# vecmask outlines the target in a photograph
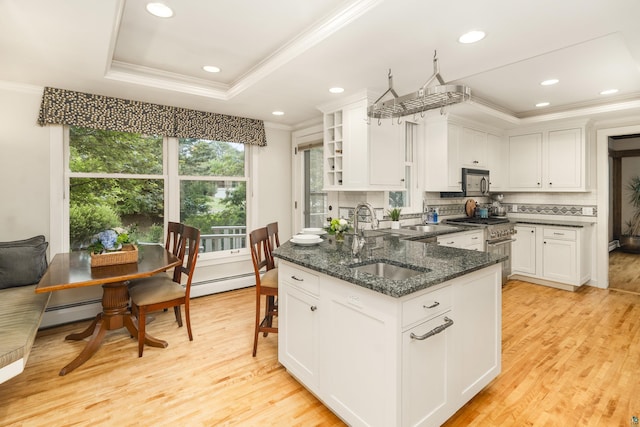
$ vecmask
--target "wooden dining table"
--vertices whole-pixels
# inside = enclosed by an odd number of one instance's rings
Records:
[[[139,245],[138,261],[133,263],[95,267],[91,267],[91,258],[89,252],[83,251],[56,254],[51,261],[47,270],[36,287],[35,293],[43,293],[81,287],[101,285],[103,289],[102,304],[103,310],[84,331],[66,336],[66,340],[83,340],[90,337],[85,347],[75,359],[62,368],[59,375],[63,376],[80,366],[93,356],[100,346],[107,332],[125,327],[133,337],[137,337],[138,332],[136,319],[129,309],[129,299],[128,284],[130,280],[146,277],[165,271],[181,264],[181,260],[160,245]],[[167,342],[145,334],[145,344],[155,347],[167,348]]]

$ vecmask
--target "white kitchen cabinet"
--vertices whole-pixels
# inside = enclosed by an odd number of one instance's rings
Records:
[[[379,123],[375,120],[372,120],[369,126],[369,142],[370,146],[369,165],[369,186],[371,190],[382,189],[397,188],[401,190],[405,188],[405,149],[406,127],[405,121],[399,124],[393,120],[384,120]]]
[[[528,190],[541,188],[542,180],[542,133],[533,133],[533,134],[509,136],[509,185],[511,189]]]
[[[280,288],[278,302],[279,318],[279,333],[284,339],[279,340],[278,355],[280,360],[287,365],[289,372],[301,381],[305,383],[311,391],[318,392],[318,347],[319,343],[318,332],[318,315],[319,303],[317,294],[318,290],[318,276],[308,271],[286,264],[279,266],[279,279],[286,282],[288,286]]]
[[[509,150],[508,140],[500,136],[489,133],[487,135],[487,167],[490,172],[490,190],[492,193],[508,190],[509,186],[508,178]]]
[[[402,405],[403,420],[401,425],[410,426],[418,426],[441,425],[448,417],[448,411],[452,401],[448,384],[451,380],[452,339],[450,327],[430,336],[425,337],[437,328],[445,326],[453,320],[446,316],[451,314],[448,312],[433,319],[424,322],[402,333],[402,394],[403,398]]]
[[[458,385],[454,390],[456,402],[467,402],[501,372],[501,329],[502,325],[501,304],[501,271],[496,269],[495,273],[463,278],[453,289],[453,295],[455,319],[457,328],[452,329],[454,348],[453,353],[456,358]]]
[[[588,129],[586,125],[567,128],[560,128],[546,129],[530,133],[513,135],[509,136],[509,191],[561,191],[565,192],[584,191],[589,190],[589,164],[588,155],[590,150],[587,137]]]
[[[536,274],[536,227],[527,225],[516,225],[515,227],[516,233],[515,240],[512,244],[512,273]]]
[[[560,282],[573,283],[579,280],[577,273],[577,252],[576,243],[577,235],[575,230],[552,228],[543,228],[542,265],[542,276],[548,279]]]
[[[382,121],[380,127],[376,120],[368,121],[367,116],[368,98],[363,98],[331,110],[324,111],[324,189],[344,191],[404,190],[404,144],[402,126],[387,120]]]
[[[462,127],[447,120],[446,116],[439,116],[435,118],[426,120],[424,125],[425,135],[425,148],[422,155],[424,161],[425,167],[422,168],[424,172],[424,185],[426,191],[437,191],[458,192],[462,191],[462,179],[461,168],[458,163],[458,149],[462,135]]]
[[[462,127],[462,137],[459,142],[458,153],[458,163],[460,167],[487,169],[488,165],[487,146],[487,133],[466,127]]]
[[[500,373],[501,323],[501,267],[496,264],[401,298],[395,298],[280,260],[279,299],[279,361],[304,385],[348,424],[354,426],[435,426],[441,424]],[[412,338],[411,334],[421,337],[430,331],[434,334],[423,340]]]
[[[441,235],[437,237],[437,242],[442,246],[452,247],[471,250],[484,251],[485,249],[484,229],[479,229],[478,230],[466,231],[464,232]]]
[[[325,277],[322,284],[321,303],[322,309],[321,356],[321,387],[324,401],[342,416],[348,424],[391,426],[396,423],[399,388],[396,371],[399,357],[396,334],[399,327],[393,300],[384,298],[372,291],[354,286],[330,277]]]
[[[476,124],[467,122],[457,117],[444,115],[429,117],[425,120],[424,129],[424,149],[421,155],[424,163],[424,186],[426,191],[462,192],[462,168],[490,170],[492,186],[494,174],[496,178],[496,189],[506,188],[506,151],[506,144],[502,138],[496,134],[496,130],[489,133]]]
[[[590,257],[591,251],[589,223],[582,227],[568,227],[548,225],[517,225],[516,241],[513,246],[513,271],[512,278],[520,279],[572,291],[588,281],[591,277],[591,266]]]
[[[544,184],[550,189],[558,189],[563,191],[570,189],[580,189],[582,185],[582,171],[586,166],[584,163],[584,156],[582,144],[582,130],[578,128],[574,129],[551,131],[548,134],[548,141],[546,155],[546,159],[547,171],[546,175],[547,179]]]

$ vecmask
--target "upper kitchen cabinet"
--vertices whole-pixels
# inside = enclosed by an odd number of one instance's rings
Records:
[[[424,151],[421,155],[424,160],[424,179],[425,191],[462,192],[462,168],[490,170],[491,188],[502,189],[507,185],[504,171],[505,163],[495,159],[503,159],[506,153],[504,141],[495,130],[483,130],[481,126],[450,115],[440,115],[432,117],[428,117],[424,126]]]
[[[339,106],[335,105],[320,107],[324,114],[324,189],[331,191],[350,191],[403,190],[404,184],[404,127],[390,120],[382,120],[379,125],[377,120],[367,120],[368,97],[359,97],[360,99]]]
[[[559,191],[566,192],[585,191],[589,190],[589,160],[590,150],[587,124],[583,123],[574,123],[554,128],[540,129],[525,133],[521,131],[509,137],[509,189],[513,191],[541,191],[550,192]]]

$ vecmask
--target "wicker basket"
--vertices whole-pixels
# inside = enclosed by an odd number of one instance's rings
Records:
[[[95,267],[133,263],[137,263],[138,259],[138,249],[136,245],[127,244],[123,246],[120,251],[97,254],[91,253],[91,267]]]

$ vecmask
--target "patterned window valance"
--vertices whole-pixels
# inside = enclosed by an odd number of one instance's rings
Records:
[[[266,136],[263,121],[259,120],[199,111],[143,102],[46,87],[43,96],[38,121],[39,125],[60,124],[100,129],[178,137],[200,138],[213,140],[266,146]]]

